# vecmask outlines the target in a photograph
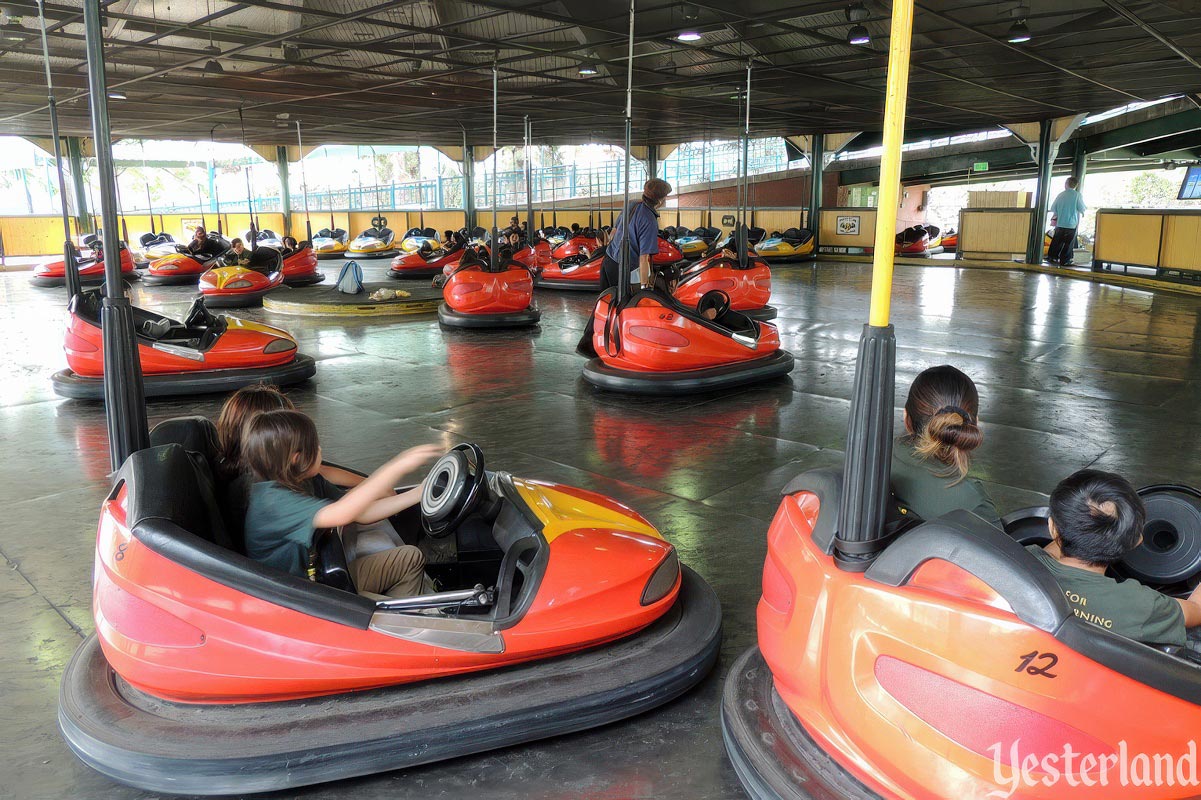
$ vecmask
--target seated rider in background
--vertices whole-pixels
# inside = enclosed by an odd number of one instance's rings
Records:
[[[892,463],[891,484],[898,501],[923,519],[931,520],[956,509],[967,509],[999,528],[1000,517],[992,500],[979,480],[969,477],[972,453],[983,441],[983,434],[978,426],[979,398],[975,385],[967,375],[952,366],[943,365],[926,369],[916,377],[910,388],[903,412],[903,420],[906,432],[895,444]]]
[[[194,231],[191,241],[186,245],[186,252],[191,255],[196,255],[210,257],[221,255],[220,245],[215,241],[209,239],[206,229],[202,226],[198,226]]]
[[[296,252],[299,248],[297,240],[291,236],[285,236],[282,240],[283,248],[284,246],[283,255],[290,255]]]
[[[1186,628],[1201,625],[1201,586],[1186,599],[1172,598],[1131,579],[1119,582],[1106,574],[1108,569],[1141,544],[1146,510],[1135,489],[1124,479],[1113,473],[1087,469],[1078,471],[1059,483],[1051,494],[1048,528],[1053,541],[1044,548],[1033,544],[1025,548],[1049,569],[1079,619],[1136,641],[1156,645],[1186,645]]]
[[[231,248],[222,257],[222,263],[227,266],[236,266],[249,267],[251,259],[251,251],[247,250],[240,238],[234,238],[231,242]]]
[[[453,231],[449,230],[444,230],[441,247],[449,250],[455,242],[455,236]]]

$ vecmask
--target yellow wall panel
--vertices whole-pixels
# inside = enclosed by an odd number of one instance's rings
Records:
[[[966,257],[1008,260],[1016,255],[1023,255],[1026,251],[1032,215],[1025,211],[1009,211],[1003,208],[965,212],[960,215],[959,250]]]
[[[1163,243],[1159,266],[1164,268],[1201,271],[1201,215],[1169,214],[1165,217]]]
[[[873,208],[824,208],[819,211],[821,247],[846,247],[861,248],[874,246],[874,237],[877,214],[877,210]],[[844,218],[842,226],[839,222],[839,218]],[[856,226],[858,232],[851,232]]]
[[[1162,214],[1132,214],[1101,211],[1096,214],[1096,239],[1094,259],[1122,264],[1156,266],[1158,262],[1163,221]]]

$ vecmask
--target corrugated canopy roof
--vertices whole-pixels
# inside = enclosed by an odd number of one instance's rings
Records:
[[[502,141],[519,142],[524,115],[532,117],[538,142],[619,141],[624,107],[626,6],[625,0],[524,0],[377,2],[366,0],[117,0],[106,3],[109,85],[129,98],[109,105],[114,136],[239,141],[239,108],[251,143],[293,143],[295,120],[302,121],[307,143],[459,142],[491,143],[491,66],[499,69]],[[1052,117],[1201,90],[1201,19],[1194,0],[1039,0],[1025,18],[1034,39],[1018,46],[1004,41],[1018,3],[974,0],[919,0],[915,22],[908,122],[910,129],[962,129]],[[889,3],[866,0],[870,46],[848,46],[846,1],[693,3],[641,1],[635,29],[635,135],[638,142],[676,142],[737,134],[740,98],[747,60],[753,61],[752,126],[756,136],[877,129],[883,110]],[[0,133],[46,135],[48,125],[35,0],[5,0],[9,15],[0,52]],[[54,77],[63,133],[89,136],[81,0],[48,0],[47,10]],[[703,32],[701,41],[683,44],[673,37],[686,27]],[[583,78],[578,69],[594,63],[600,74]],[[685,20],[686,4],[698,14]],[[204,69],[213,60],[222,70]]]

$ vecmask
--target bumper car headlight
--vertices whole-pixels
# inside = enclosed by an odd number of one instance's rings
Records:
[[[294,350],[298,347],[293,340],[279,338],[269,343],[263,350],[263,354],[271,354],[285,352]]]
[[[650,605],[664,598],[675,585],[680,575],[680,568],[676,552],[674,548],[657,568],[648,581],[641,598],[641,605],[645,606]]]
[[[249,288],[253,285],[250,281],[243,279],[238,279],[227,284],[222,288],[229,289],[238,289]]]

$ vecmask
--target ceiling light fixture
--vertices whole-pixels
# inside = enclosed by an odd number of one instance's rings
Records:
[[[108,92],[107,95],[108,98],[114,100],[126,100],[127,96],[123,93],[119,92]]]
[[[1030,41],[1032,37],[1024,19],[1013,22],[1007,34],[1006,39],[1009,43],[1016,44],[1024,43]]]
[[[598,67],[593,63],[586,63],[579,66],[578,73],[581,76],[591,76],[599,74]]]
[[[859,46],[870,44],[871,40],[869,31],[862,23],[871,16],[862,2],[856,2],[846,7],[845,12],[848,22],[854,23],[847,33],[847,44]]]
[[[692,42],[699,41],[704,36],[701,32],[694,30],[683,30],[675,37],[678,41],[685,42]]]
[[[214,77],[219,76],[224,74],[224,69],[220,62],[215,59],[207,61],[203,69],[203,73],[205,76]]]

